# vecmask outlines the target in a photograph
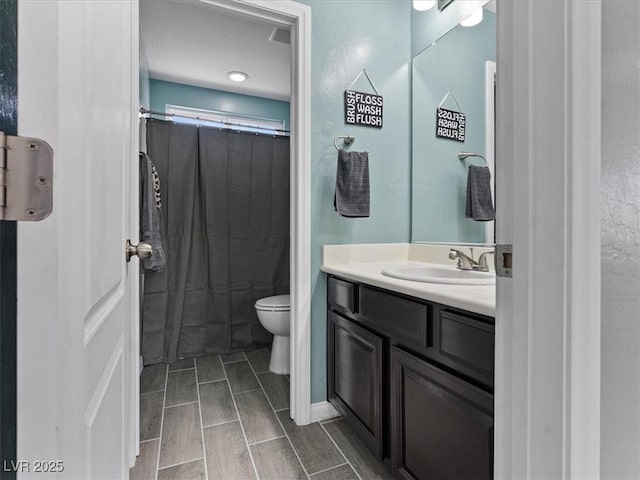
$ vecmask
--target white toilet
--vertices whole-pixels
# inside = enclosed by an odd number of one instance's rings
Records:
[[[290,373],[290,294],[262,298],[256,302],[255,307],[259,320],[265,329],[274,335],[270,358],[269,369],[271,372],[282,375]]]

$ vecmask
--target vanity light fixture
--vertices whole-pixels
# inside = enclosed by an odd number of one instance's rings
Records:
[[[483,9],[481,5],[480,7],[475,10],[466,18],[460,22],[460,25],[466,27],[471,27],[477,25],[482,22],[483,18]]]
[[[428,10],[432,8],[436,5],[436,0],[413,0],[413,8],[416,10],[420,11],[424,11]]]
[[[227,73],[227,75],[229,79],[235,82],[242,82],[246,81],[249,77],[249,75],[243,72],[239,71],[231,71]]]

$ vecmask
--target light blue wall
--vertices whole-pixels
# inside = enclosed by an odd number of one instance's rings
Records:
[[[155,79],[151,79],[150,88],[151,110],[164,112],[167,104],[200,109],[212,110],[255,117],[259,117],[285,121],[285,129],[289,129],[290,123],[290,106],[289,102],[268,99],[260,97],[245,95],[170,82]]]
[[[345,0],[338,2],[323,0],[304,0],[312,9],[312,151],[311,158],[312,262],[312,403],[326,400],[326,276],[320,272],[322,245],[382,242],[408,242],[410,227],[410,14],[411,6],[409,1],[386,0],[370,1]],[[333,142],[337,135],[353,135],[356,139],[351,150],[370,150],[371,214],[370,218],[350,219],[340,217],[334,210],[333,203],[337,155]],[[384,100],[383,129],[348,126],[344,123],[343,93],[364,67]],[[371,91],[363,78],[353,88],[365,91]]]
[[[413,141],[412,241],[485,243],[485,223],[465,218],[467,164],[483,165],[482,160],[477,158],[459,161],[456,154],[460,151],[468,151],[485,155],[485,61],[496,61],[496,29],[495,14],[485,11],[483,21],[478,25],[471,27],[458,26],[413,59],[412,95],[413,107],[412,121]],[[437,107],[451,89],[466,116],[466,134],[464,143],[435,137]],[[449,97],[442,107],[459,112],[453,97]]]

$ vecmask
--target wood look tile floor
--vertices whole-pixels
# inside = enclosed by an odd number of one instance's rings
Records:
[[[183,360],[170,365],[155,365],[144,368],[141,379],[141,448],[135,465],[130,471],[130,480],[240,480],[249,479],[272,480],[302,479],[315,480],[368,480],[372,478],[392,479],[386,466],[376,459],[341,418],[299,427],[288,416],[289,378],[268,373],[269,350],[261,349],[224,356],[214,355]]]

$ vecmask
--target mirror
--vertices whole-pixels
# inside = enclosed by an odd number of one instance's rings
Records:
[[[463,243],[494,243],[494,221],[486,222],[465,218],[468,165],[482,166],[486,163],[479,157],[458,158],[458,152],[471,152],[484,156],[492,174],[491,189],[493,193],[494,136],[496,33],[495,13],[485,10],[482,22],[472,27],[465,27],[458,24],[414,57],[412,63],[412,242]],[[464,142],[436,136],[437,107],[465,114]],[[457,135],[450,132],[440,131],[440,134]]]

